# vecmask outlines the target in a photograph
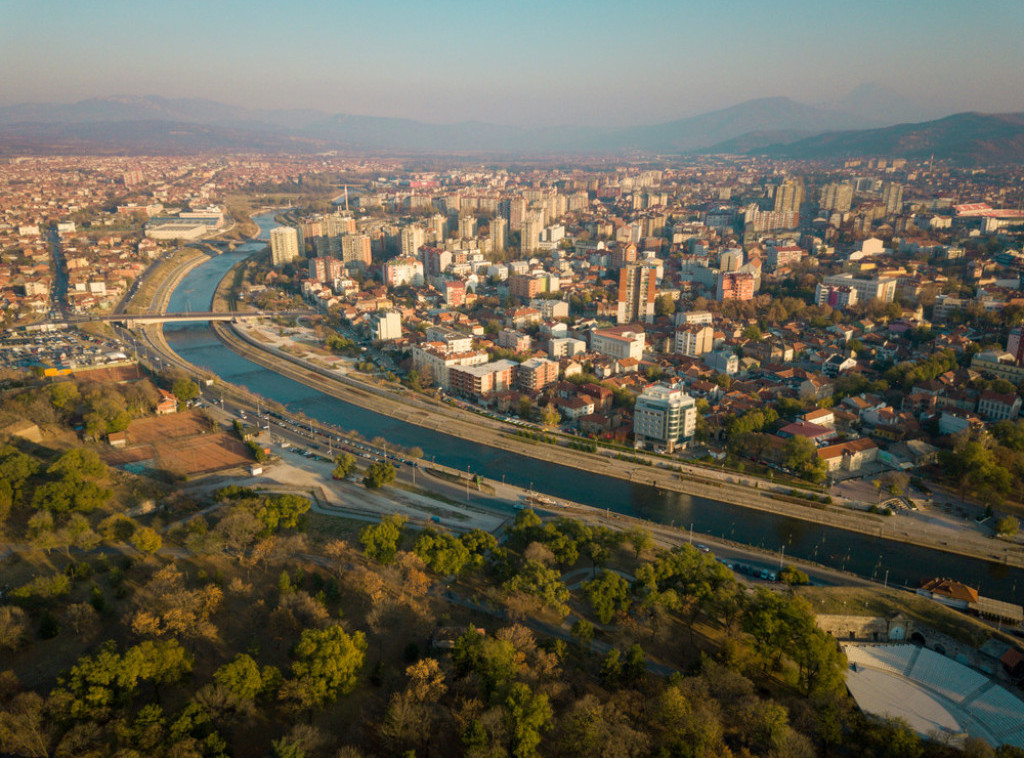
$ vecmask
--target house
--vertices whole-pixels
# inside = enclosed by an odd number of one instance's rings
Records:
[[[825,377],[811,374],[799,386],[800,397],[816,400],[821,400],[832,395],[834,391],[834,385],[831,380]]]
[[[782,427],[778,432],[778,436],[782,438],[801,437],[808,439],[816,445],[820,445],[836,437],[836,431],[827,427],[812,423],[804,422],[793,422]]]
[[[820,448],[817,452],[817,456],[824,461],[829,472],[840,470],[854,472],[859,471],[865,464],[876,460],[879,450],[877,446],[871,439],[862,438]]]
[[[156,415],[166,415],[177,412],[178,408],[178,399],[172,394],[162,389],[158,389],[161,398],[157,405],[156,410]]]
[[[801,416],[801,420],[808,423],[830,428],[834,429],[836,420],[833,409],[816,409],[816,410],[806,413]]]

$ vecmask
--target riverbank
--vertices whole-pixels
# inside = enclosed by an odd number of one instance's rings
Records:
[[[907,525],[891,517],[842,510],[834,506],[797,505],[779,500],[760,489],[736,485],[727,478],[702,478],[699,473],[686,473],[683,480],[678,473],[653,466],[643,466],[606,456],[532,443],[494,426],[498,423],[483,418],[468,417],[462,412],[444,406],[437,408],[410,392],[377,388],[348,377],[340,376],[260,343],[237,327],[215,324],[213,330],[227,346],[250,361],[338,399],[395,419],[480,444],[587,472],[735,505],[887,540],[1017,567],[1024,567],[1024,555],[1010,546],[972,534],[963,534],[953,543],[945,532],[937,534],[925,524]]]

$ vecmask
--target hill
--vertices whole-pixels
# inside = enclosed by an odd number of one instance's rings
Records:
[[[749,149],[747,154],[761,154],[777,158],[802,159],[837,159],[867,156],[887,156],[925,159],[930,157],[962,164],[989,164],[1016,163],[1024,161],[1024,113],[988,114],[969,112],[917,124],[903,124],[877,129],[830,132],[783,144],[779,143],[765,147]],[[710,151],[726,153],[729,143],[715,145]]]

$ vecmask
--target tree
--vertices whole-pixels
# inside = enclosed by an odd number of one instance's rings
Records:
[[[155,530],[149,527],[139,527],[131,537],[131,545],[141,552],[152,554],[159,550],[162,546],[162,539],[160,534]]]
[[[341,480],[347,478],[354,470],[356,463],[356,458],[352,455],[348,453],[342,453],[335,457],[334,461],[336,465],[332,472],[332,477],[337,480]]]
[[[440,533],[430,529],[424,531],[416,541],[412,551],[423,560],[427,567],[441,576],[458,575],[470,561],[470,551],[462,541],[448,534]]]
[[[17,649],[28,637],[28,618],[26,613],[22,608],[15,606],[0,606],[0,649]]]
[[[292,691],[298,698],[299,703],[306,708],[319,707],[355,689],[358,671],[362,668],[367,647],[365,637],[361,631],[349,635],[339,626],[335,625],[322,629],[305,629],[293,651],[294,660],[292,670],[296,686]]]
[[[584,619],[577,619],[573,624],[571,628],[571,635],[576,638],[580,646],[589,650],[590,644],[594,638],[595,630],[593,625],[588,621]]]
[[[56,478],[88,479],[93,480],[104,477],[107,473],[107,467],[94,450],[83,448],[73,448],[65,453],[47,469],[47,475]]]
[[[374,462],[367,470],[363,480],[364,485],[368,488],[376,489],[392,482],[396,476],[396,471],[394,467],[390,462],[380,460]]]
[[[517,682],[510,687],[504,702],[505,720],[509,735],[509,749],[514,758],[531,758],[538,754],[537,749],[541,741],[541,733],[551,728],[553,713],[547,695],[533,693],[527,684]]]
[[[213,673],[214,681],[245,701],[254,701],[260,696],[268,693],[280,683],[281,675],[277,668],[270,666],[265,666],[261,669],[255,660],[247,654],[237,654],[233,660],[224,664]]]
[[[655,300],[655,316],[665,316],[673,314],[675,311],[676,304],[671,295],[667,294],[663,294]]]
[[[1016,517],[1008,515],[998,520],[995,527],[996,532],[999,536],[1010,537],[1014,536],[1019,532],[1020,522]]]
[[[630,589],[629,584],[623,577],[612,571],[602,570],[595,579],[583,585],[584,591],[599,620],[603,624],[609,624],[617,614],[628,609],[630,601]]]
[[[635,558],[639,559],[640,555],[646,550],[651,548],[654,543],[649,531],[641,527],[632,527],[624,532],[625,540],[633,547]]]
[[[185,377],[180,377],[173,382],[171,391],[180,403],[185,403],[195,398],[199,395],[199,387],[197,383]]]
[[[404,516],[394,514],[384,517],[379,524],[365,526],[361,531],[359,539],[367,556],[385,565],[389,564],[394,560],[402,534],[402,528],[406,520]]]
[[[569,590],[561,580],[560,574],[556,571],[534,561],[526,561],[523,566],[517,573],[504,583],[504,589],[511,594],[520,593],[532,596],[553,610],[561,616],[565,616],[568,612]]]
[[[559,413],[552,403],[548,403],[541,410],[539,419],[542,425],[554,426],[560,423],[561,417]]]
[[[793,471],[799,476],[815,482],[823,481],[827,473],[826,463],[817,455],[817,451],[813,443],[805,437],[795,436],[784,441],[782,448],[782,462],[785,467]]]

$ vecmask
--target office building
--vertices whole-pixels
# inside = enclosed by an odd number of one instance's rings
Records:
[[[696,405],[694,399],[677,386],[663,383],[658,383],[646,387],[636,401],[634,409],[634,437],[637,448],[651,443],[671,453],[680,442],[684,445],[693,438],[696,428]]]
[[[283,226],[278,226],[270,230],[270,239],[272,266],[281,266],[299,259],[300,255],[299,234],[295,228]]]

